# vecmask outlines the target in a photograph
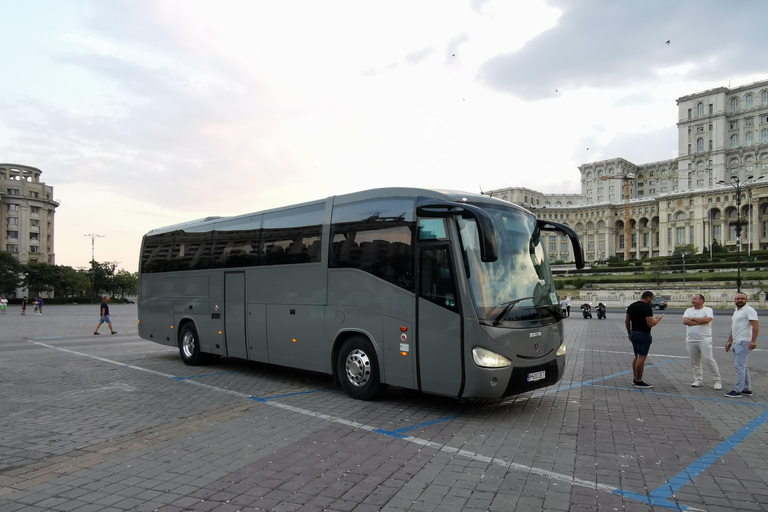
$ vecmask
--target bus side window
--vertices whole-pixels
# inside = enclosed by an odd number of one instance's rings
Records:
[[[457,310],[455,287],[448,247],[443,244],[432,246],[422,246],[420,262],[420,296],[434,303],[452,310]]]

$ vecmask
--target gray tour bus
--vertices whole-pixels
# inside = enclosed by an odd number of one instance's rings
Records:
[[[500,199],[460,192],[405,188],[384,188],[331,197],[323,200],[233,217],[211,217],[154,230],[144,236],[141,252],[138,306],[139,334],[144,339],[179,348],[183,361],[192,366],[225,356],[332,374],[350,396],[361,399],[375,399],[390,385],[459,398],[500,398],[555,384],[563,374],[565,359],[562,318],[546,250],[546,232],[559,232],[572,240],[577,267],[583,267],[583,252],[575,232],[567,226],[535,218],[529,211]]]

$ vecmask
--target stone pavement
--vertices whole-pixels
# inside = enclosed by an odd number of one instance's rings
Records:
[[[130,305],[111,306],[117,335],[92,336],[99,306],[46,306],[43,316],[20,316],[14,307],[0,319],[0,512],[39,511],[325,510],[335,511],[590,510],[764,510],[768,508],[768,389],[765,333],[750,360],[756,395],[732,401],[722,395],[736,379],[732,355],[716,349],[725,389],[692,388],[681,313],[670,312],[655,330],[645,378],[655,386],[650,392],[631,388],[631,350],[623,325],[623,311],[610,310],[608,320],[586,320],[575,314],[565,321],[569,357],[564,379],[559,385],[500,401],[460,401],[394,388],[377,402],[355,401],[333,386],[329,376],[224,358],[212,366],[188,367],[181,362],[178,351],[142,340],[135,334],[136,308]],[[731,312],[716,312],[715,345],[724,346]]]

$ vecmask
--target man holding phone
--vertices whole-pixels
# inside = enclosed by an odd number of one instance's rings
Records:
[[[632,344],[634,353],[633,365],[633,386],[642,389],[650,389],[654,386],[643,381],[643,374],[645,362],[652,342],[651,328],[657,325],[662,318],[664,314],[654,317],[650,304],[653,300],[654,294],[650,291],[644,291],[640,300],[633,303],[627,309],[625,317],[625,325],[629,339]]]

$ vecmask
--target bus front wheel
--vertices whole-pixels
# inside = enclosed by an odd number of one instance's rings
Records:
[[[368,340],[360,336],[354,336],[344,342],[338,355],[337,364],[337,374],[343,388],[351,397],[362,400],[371,400],[377,398],[386,390],[387,386],[381,383],[378,362],[373,346]]]
[[[195,366],[203,363],[204,359],[204,355],[201,353],[199,336],[194,325],[190,323],[186,323],[180,333],[179,344],[180,354],[184,363],[191,366]]]

